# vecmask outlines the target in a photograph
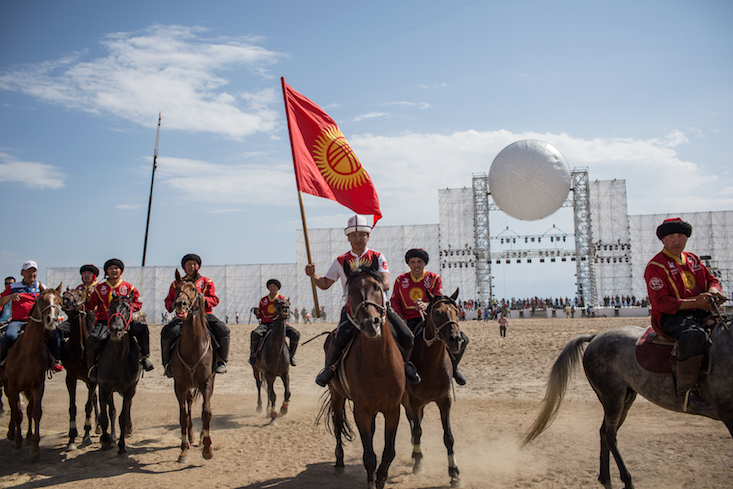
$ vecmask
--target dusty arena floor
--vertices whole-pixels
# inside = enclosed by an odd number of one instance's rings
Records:
[[[227,375],[217,376],[213,405],[214,459],[205,461],[198,447],[192,451],[189,464],[178,464],[179,444],[178,408],[171,380],[163,378],[157,345],[161,325],[151,325],[156,369],[141,379],[133,405],[134,434],[128,439],[129,458],[118,458],[115,450],[101,452],[97,435],[92,445],[67,453],[68,398],[62,373],[46,383],[41,426],[41,461],[32,464],[27,446],[19,456],[13,453],[14,444],[4,437],[8,415],[0,419],[3,426],[0,444],[0,487],[129,488],[231,487],[257,489],[326,489],[366,487],[359,439],[346,445],[346,474],[338,477],[333,474],[335,442],[323,425],[314,425],[322,390],[312,382],[323,361],[322,340],[316,340],[298,350],[299,367],[291,369],[292,400],[289,413],[273,427],[264,413],[256,413],[256,389],[247,360],[251,324],[232,325],[232,358]],[[497,322],[464,322],[460,326],[472,339],[462,365],[469,385],[456,388],[452,419],[457,460],[465,488],[598,488],[599,429],[603,411],[581,370],[576,374],[554,425],[526,448],[520,449],[517,442],[535,417],[550,367],[564,345],[577,334],[598,332],[625,324],[647,325],[648,318],[601,318],[593,319],[511,319],[507,338],[499,338]],[[723,423],[700,417],[668,412],[638,397],[619,435],[619,447],[638,488],[727,488],[733,486],[733,441]],[[411,489],[448,487],[447,461],[437,407],[431,405],[426,411],[423,440],[424,473],[412,476],[410,435],[406,417],[401,419],[397,442],[397,457],[392,465],[387,486]],[[331,328],[333,324],[298,325],[303,341]],[[622,487],[612,460],[613,486]],[[193,422],[198,434],[201,417]],[[279,405],[283,390],[278,382]],[[380,431],[376,443],[381,453]],[[81,429],[83,415],[76,421]]]

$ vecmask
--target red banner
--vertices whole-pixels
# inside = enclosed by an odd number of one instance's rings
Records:
[[[332,118],[314,103],[288,86],[282,77],[282,84],[298,191],[336,201],[358,214],[374,216],[374,225],[382,217],[376,190],[368,174]]]

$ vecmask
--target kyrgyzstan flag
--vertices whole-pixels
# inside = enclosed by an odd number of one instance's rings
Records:
[[[333,119],[314,103],[293,89],[281,77],[298,191],[336,201],[358,214],[374,216],[374,225],[382,217],[377,194],[371,179]]]

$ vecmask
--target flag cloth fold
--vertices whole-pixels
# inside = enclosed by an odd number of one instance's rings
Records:
[[[282,83],[297,186],[298,191],[336,201],[358,214],[374,216],[374,225],[382,217],[376,190],[368,174],[332,118],[313,102],[291,88],[282,78]]]

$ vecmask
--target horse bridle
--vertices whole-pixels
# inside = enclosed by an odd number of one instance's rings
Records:
[[[176,295],[176,297],[181,294],[185,295],[188,300],[190,301],[190,305],[186,306],[184,310],[187,314],[191,314],[193,315],[197,314],[201,307],[195,307],[199,302],[200,293],[196,290],[196,296],[192,299],[190,295],[186,291],[179,289]]]
[[[31,316],[29,316],[29,320],[32,320],[39,323],[43,323],[43,314],[48,310],[52,308],[56,308],[57,310],[57,316],[60,315],[61,309],[61,305],[49,304],[49,305],[40,311],[40,313],[41,319],[37,319]]]
[[[127,331],[132,320],[132,310],[130,310],[130,315],[126,320],[122,313],[118,311],[115,312],[108,317],[107,324],[108,330],[111,329],[111,323],[113,318],[117,316],[121,317],[125,325],[124,330]],[[121,297],[116,300],[120,300],[128,303],[130,302],[125,299]]]
[[[453,325],[459,326],[457,322],[451,319],[448,320],[435,329],[433,338],[429,339],[426,337],[427,327],[427,323],[423,330],[423,339],[428,347],[437,341],[444,341],[440,336],[440,332],[448,325]],[[447,303],[455,306],[455,302],[449,298],[441,298],[431,303],[428,309],[428,314],[427,315],[429,319],[431,314],[429,314],[434,307],[435,306],[442,303]]]

